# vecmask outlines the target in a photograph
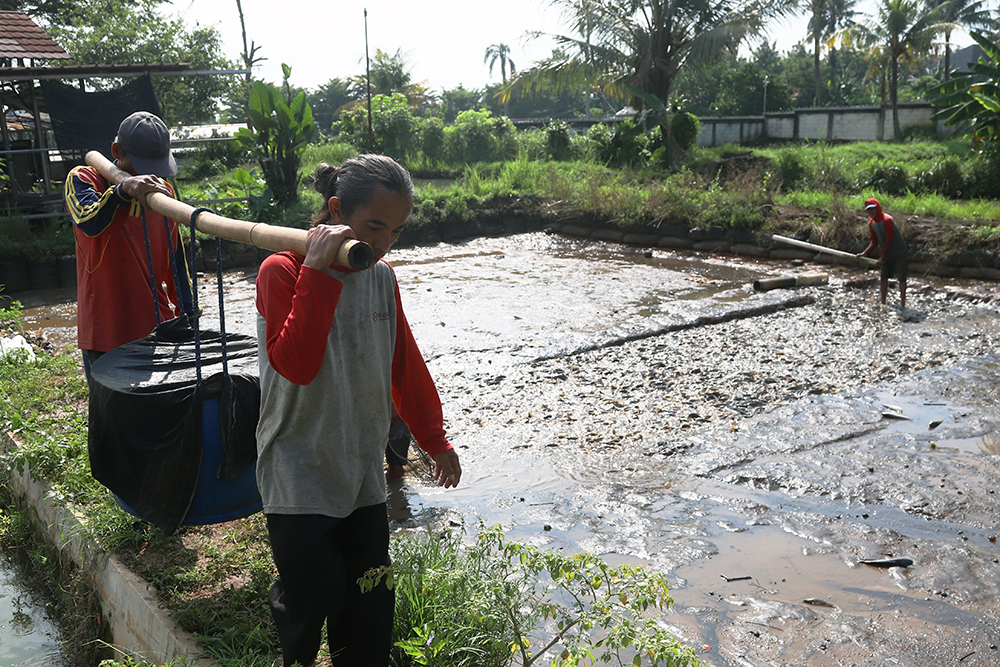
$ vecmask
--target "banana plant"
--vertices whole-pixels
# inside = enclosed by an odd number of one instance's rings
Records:
[[[1000,46],[980,33],[970,30],[970,35],[982,48],[987,57],[972,65],[969,72],[952,78],[938,89],[939,97],[933,101],[934,106],[943,108],[932,116],[932,120],[942,120],[946,126],[952,126],[962,133],[969,134],[977,144],[995,141],[1000,137]]]
[[[252,85],[249,96],[248,115],[248,127],[239,129],[234,136],[240,146],[249,150],[260,166],[269,189],[273,192],[276,202],[285,205],[294,203],[298,196],[298,174],[302,154],[309,143],[317,139],[319,131],[304,92],[299,92],[293,99],[288,81],[292,70],[289,66],[282,64],[284,80],[284,94],[274,85],[258,81]]]

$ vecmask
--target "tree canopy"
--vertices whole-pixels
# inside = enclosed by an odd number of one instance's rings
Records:
[[[574,32],[567,35],[549,35],[564,50],[565,58],[546,61],[520,73],[508,87],[508,91],[559,90],[569,87],[600,90],[604,95],[626,100],[629,86],[662,100],[667,100],[678,73],[684,64],[709,62],[727,50],[733,51],[750,36],[759,34],[768,19],[791,12],[795,4],[787,0],[768,2],[756,0],[553,0],[552,4],[562,7]]]
[[[876,16],[854,24],[840,33],[846,45],[857,45],[864,53],[869,65],[869,79],[888,68],[888,90],[893,111],[894,137],[899,140],[902,136],[898,114],[899,71],[902,64],[913,63],[932,50],[934,37],[954,25],[943,20],[943,4],[935,7],[921,4],[920,0],[879,0]]]
[[[161,4],[162,0],[83,0],[73,3],[70,11],[57,17],[59,22],[46,25],[46,31],[71,54],[73,64],[96,65],[169,62],[190,64],[193,70],[238,69],[234,64],[221,56],[221,36],[215,28],[198,27],[189,31],[180,19],[150,21],[148,17]],[[228,95],[234,82],[218,76],[197,75],[193,76],[159,77],[154,78],[154,88],[163,109],[164,120],[169,124],[191,124],[217,121],[220,101]],[[95,81],[96,86],[115,86],[117,81]]]

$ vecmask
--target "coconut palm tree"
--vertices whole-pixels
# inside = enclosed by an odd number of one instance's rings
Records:
[[[955,24],[943,21],[944,10],[942,5],[929,9],[918,0],[879,0],[875,17],[863,20],[842,31],[839,36],[846,45],[857,45],[864,53],[869,65],[868,79],[887,65],[889,72],[888,91],[893,112],[894,139],[899,140],[901,136],[898,107],[899,64],[915,63],[932,51],[934,36],[944,32],[947,27],[956,28]]]
[[[510,58],[510,48],[504,43],[489,45],[485,50],[484,59],[484,64],[487,64],[491,75],[495,64],[499,60],[503,86],[507,84],[507,68],[509,64],[511,75],[515,74],[515,64]],[[509,99],[502,99],[504,116],[509,116]]]
[[[940,6],[942,10],[942,19],[946,22],[967,28],[988,28],[993,24],[994,18],[993,11],[989,8],[986,0],[927,0],[928,10]],[[950,77],[951,63],[951,44],[950,40],[953,30],[950,26],[944,30],[945,42],[945,59],[943,80],[947,81]]]
[[[813,106],[821,106],[822,81],[820,66],[821,39],[825,30],[825,20],[824,15],[826,0],[809,0],[809,8],[811,15],[807,28],[809,35],[813,42],[814,82],[815,88]]]
[[[854,8],[857,0],[808,0],[807,8],[812,13],[808,26],[808,34],[813,41],[814,55],[814,78],[815,86],[814,105],[819,107],[822,103],[822,78],[820,68],[820,62],[821,44],[826,41],[830,49],[828,61],[831,71],[831,77],[835,76],[834,70],[836,57],[836,49],[835,44],[831,39],[838,31],[851,23],[855,14]]]
[[[529,32],[528,37],[547,36],[555,41],[558,48],[556,55],[520,72],[504,90],[504,95],[531,93],[543,89],[555,92],[593,88],[611,99],[624,99],[630,96],[637,107],[642,96],[629,93],[632,89],[666,102],[678,72],[687,63],[709,61],[727,48],[734,49],[750,37],[760,33],[768,19],[792,12],[795,0],[552,0],[551,4],[562,7],[571,33],[565,35]]]
[[[510,48],[504,43],[489,45],[485,50],[484,63],[488,65],[491,76],[495,63],[499,60],[502,79],[503,84],[507,84],[507,71],[508,65],[512,76],[515,72],[515,64],[510,58]]]

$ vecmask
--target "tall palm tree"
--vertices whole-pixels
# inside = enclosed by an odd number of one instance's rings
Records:
[[[820,69],[820,59],[821,39],[825,30],[825,20],[824,15],[826,0],[809,0],[809,8],[811,15],[807,28],[813,42],[814,82],[815,89],[813,105],[819,107],[822,102],[822,81]]]
[[[893,114],[894,139],[899,140],[901,136],[898,108],[899,65],[914,63],[931,51],[934,37],[942,33],[949,25],[955,30],[955,24],[943,21],[943,5],[930,9],[918,0],[879,0],[875,17],[857,23],[841,32],[841,37],[847,45],[855,44],[862,49],[869,64],[869,79],[883,67],[889,66],[889,93]]]
[[[837,50],[834,35],[840,30],[852,25],[857,13],[855,9],[858,0],[826,0],[825,23],[824,38],[829,46],[828,61],[830,72],[832,90],[838,91],[838,73]]]
[[[484,60],[484,64],[488,65],[491,76],[495,64],[499,60],[503,85],[507,83],[507,71],[508,65],[512,76],[515,72],[515,64],[510,58],[510,48],[504,43],[499,43],[488,46],[485,51]]]
[[[371,82],[373,94],[390,95],[394,93],[406,93],[411,83],[411,74],[400,48],[392,55],[378,48],[371,64]]]
[[[760,33],[768,19],[792,12],[796,0],[551,0],[552,5],[562,6],[573,34],[564,35],[530,32],[529,37],[548,36],[556,42],[559,54],[519,73],[504,90],[505,97],[515,92],[528,93],[543,89],[558,92],[569,89],[584,89],[592,85],[610,98],[623,99],[630,95],[629,88],[666,102],[679,69],[687,63],[709,61],[727,48],[734,49],[749,37]],[[633,102],[638,106],[639,96],[633,95]]]
[[[994,13],[988,6],[987,0],[927,0],[928,10],[937,7],[942,7],[942,19],[946,22],[967,28],[989,28],[994,22]],[[949,80],[951,67],[951,44],[950,39],[954,28],[950,26],[944,30],[945,42],[945,50],[944,81]]]
[[[509,64],[512,77],[515,73],[515,64],[510,58],[510,48],[503,42],[491,45],[486,48],[484,56],[484,64],[487,64],[491,75],[495,64],[499,60],[503,86],[507,85],[507,68]],[[509,116],[509,99],[502,99],[504,116]]]
[[[830,40],[836,32],[850,24],[855,14],[854,8],[857,0],[808,0],[807,8],[812,13],[808,25],[808,33],[813,41],[814,53],[814,79],[815,85],[814,106],[820,106],[822,102],[822,92],[823,88],[820,64],[821,43],[826,41],[831,49],[828,61],[831,71],[831,77],[835,76],[834,72],[836,47],[834,42]]]

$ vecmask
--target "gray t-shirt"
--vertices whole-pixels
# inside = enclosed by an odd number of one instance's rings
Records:
[[[309,385],[297,385],[284,378],[271,367],[266,350],[266,323],[258,314],[258,340],[261,395],[261,417],[257,431],[257,480],[266,514],[317,514],[343,518],[359,508],[382,503],[387,499],[383,460],[392,414],[391,380],[397,321],[394,272],[382,261],[370,269],[355,273],[344,273],[329,269],[325,272],[343,283],[320,371]]]

